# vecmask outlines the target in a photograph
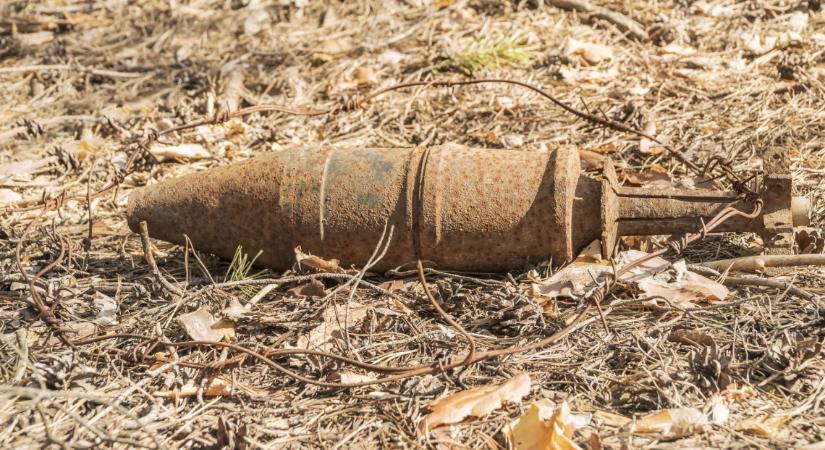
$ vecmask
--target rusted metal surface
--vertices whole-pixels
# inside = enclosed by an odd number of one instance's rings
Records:
[[[340,259],[343,264],[364,265],[377,244],[386,223],[395,227],[391,245],[376,270],[388,269],[416,260],[418,256],[446,268],[498,272],[553,257],[559,262],[573,256],[572,227],[573,196],[578,178],[579,162],[575,150],[547,153],[478,150],[452,145],[420,149],[298,149],[266,155],[245,162],[161,183],[132,193],[128,208],[129,224],[134,229],[145,219],[154,238],[181,243],[185,232],[197,248],[230,258],[239,244],[252,254],[262,249],[261,262],[274,268],[285,269],[293,264],[296,244],[314,253]]]
[[[364,266],[373,252],[387,224],[395,229],[387,254],[373,269],[384,270],[407,264],[420,258],[444,269],[495,272],[516,269],[551,258],[557,265],[569,260],[585,245],[601,236],[606,252],[611,252],[618,235],[665,234],[701,229],[702,223],[724,207],[740,204],[736,193],[704,190],[650,190],[618,186],[611,163],[606,165],[603,181],[581,175],[578,151],[566,147],[550,153],[479,149],[448,145],[412,149],[347,149],[331,147],[289,150],[258,157],[245,162],[175,179],[135,191],[130,198],[128,212],[130,227],[136,231],[141,221],[147,220],[152,237],[182,244],[186,233],[198,249],[231,258],[239,244],[252,255],[262,249],[261,263],[279,270],[291,267],[294,261],[294,248],[299,245],[317,255],[339,258],[344,265]],[[776,226],[768,213],[753,220],[730,220],[724,230],[763,232]],[[766,211],[774,212],[778,205],[790,205],[790,191],[785,191],[775,200],[766,200]]]

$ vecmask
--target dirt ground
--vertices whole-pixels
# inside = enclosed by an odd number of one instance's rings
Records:
[[[647,39],[604,14],[561,9],[561,1],[429,0],[335,2],[307,0],[4,0],[0,5],[0,389],[0,445],[4,448],[420,448],[507,448],[506,429],[535,400],[567,401],[573,411],[594,415],[572,438],[582,448],[825,448],[823,269],[807,266],[768,278],[788,282],[812,295],[768,287],[737,287],[726,300],[693,308],[647,306],[631,288],[610,295],[604,323],[596,316],[556,344],[455,370],[353,389],[330,389],[299,381],[252,358],[221,366],[241,353],[217,346],[167,347],[157,343],[189,341],[179,317],[202,308],[217,316],[256,296],[254,308],[234,321],[232,342],[254,350],[298,345],[338,307],[362,311],[343,337],[325,343],[328,350],[377,364],[405,366],[445,360],[467,348],[429,304],[414,273],[369,278],[373,285],[396,279],[392,297],[368,286],[340,289],[341,279],[318,277],[329,296],[303,296],[291,273],[276,273],[220,259],[153,240],[160,275],[182,294],[162,285],[146,263],[140,237],[126,226],[125,205],[133,188],[294,146],[336,145],[396,148],[449,141],[476,147],[550,151],[569,144],[581,150],[587,169],[597,170],[605,156],[613,159],[626,182],[651,186],[655,178],[690,183],[687,169],[658,144],[594,125],[517,86],[495,84],[448,88],[420,87],[390,92],[354,110],[310,118],[282,113],[257,113],[164,136],[164,145],[199,144],[191,158],[146,153],[136,144],[159,130],[260,104],[326,109],[396,83],[442,79],[506,78],[538,85],[566,104],[661,137],[702,165],[713,155],[730,159],[737,174],[760,170],[765,149],[781,146],[792,159],[794,193],[812,200],[814,227],[825,219],[825,17],[819,1],[598,0],[598,5],[638,22]],[[503,276],[428,275],[428,283],[449,312],[486,349],[528,344],[559,330],[579,306],[577,300],[559,299],[539,305],[530,286],[550,270],[542,265]],[[521,401],[427,434],[416,429],[429,401],[466,388],[500,383],[520,372],[530,373],[533,390]],[[609,414],[635,418],[663,409],[694,408],[707,412],[718,393],[737,393],[727,420],[677,432],[639,433]],[[712,235],[684,252],[689,263],[758,253],[760,240],[751,234]],[[366,376],[362,370],[311,357],[281,355],[273,360],[305,377],[324,380]],[[108,334],[135,334],[79,344],[73,342]],[[39,314],[37,300],[55,315]],[[191,396],[172,395],[189,387]]]

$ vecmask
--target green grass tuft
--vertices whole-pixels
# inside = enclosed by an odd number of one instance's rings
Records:
[[[262,253],[261,249],[250,261],[248,254],[243,252],[242,246],[238,246],[227,270],[224,278],[224,282],[233,282],[251,278],[251,279],[258,278],[267,271],[263,270],[250,275],[251,270],[255,262]],[[239,289],[246,294],[254,293],[257,288],[250,286],[243,286]]]
[[[527,37],[522,32],[516,32],[510,35],[489,37],[472,42],[469,46],[446,62],[442,68],[456,70],[465,74],[470,75],[484,68],[496,68],[506,63],[518,65],[524,65],[533,60],[536,48],[528,43]]]

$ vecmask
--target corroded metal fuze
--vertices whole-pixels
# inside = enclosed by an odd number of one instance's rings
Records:
[[[282,270],[294,264],[294,248],[299,245],[314,254],[337,258],[346,266],[367,264],[386,227],[394,230],[385,257],[372,269],[383,270],[401,266],[420,258],[442,269],[497,272],[518,269],[550,258],[558,264],[568,261],[585,245],[599,237],[610,252],[617,236],[627,234],[666,234],[678,231],[692,231],[720,208],[739,202],[733,193],[694,190],[651,193],[617,186],[612,166],[607,165],[603,181],[581,175],[578,151],[567,148],[548,153],[479,149],[448,145],[410,149],[348,149],[331,147],[288,150],[261,156],[236,164],[178,178],[132,192],[127,211],[130,228],[138,230],[140,221],[147,221],[152,237],[183,244],[186,234],[198,249],[231,258],[239,244],[252,255],[261,249],[260,264]],[[747,222],[731,222],[727,230],[758,231],[766,229],[761,217]]]

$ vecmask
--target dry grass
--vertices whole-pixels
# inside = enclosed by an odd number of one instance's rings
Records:
[[[133,187],[289,146],[326,144],[398,147],[417,145],[437,130],[435,139],[485,147],[614,149],[611,155],[626,173],[646,172],[657,163],[680,179],[684,169],[664,153],[641,154],[637,138],[598,129],[515,87],[484,86],[391,93],[355,112],[311,119],[274,114],[182,134],[180,142],[202,141],[215,158],[191,163],[140,161],[141,170],[127,178],[120,190],[91,203],[69,201],[57,212],[4,212],[0,220],[0,413],[0,442],[7,448],[134,446],[178,448],[235,446],[288,447],[506,447],[501,430],[536,398],[567,399],[576,411],[610,411],[632,416],[665,407],[702,406],[725,382],[754,388],[756,395],[733,407],[729,424],[680,439],[637,435],[595,421],[575,437],[583,445],[596,433],[606,447],[795,447],[825,440],[825,364],[820,347],[810,358],[802,354],[825,339],[822,300],[809,301],[768,289],[741,288],[725,302],[694,310],[642,309],[631,293],[622,293],[607,319],[608,331],[597,321],[555,346],[445,374],[341,392],[304,385],[250,361],[225,371],[237,385],[238,394],[220,398],[158,399],[152,393],[202,379],[199,371],[180,364],[226,358],[218,348],[179,349],[164,368],[141,359],[147,344],[121,338],[71,349],[60,343],[23,303],[28,296],[14,251],[21,245],[23,270],[30,275],[56,257],[60,235],[73,244],[73,256],[39,282],[64,326],[82,335],[103,332],[162,334],[170,342],[188,339],[174,317],[204,306],[216,314],[234,298],[249,299],[256,290],[209,287],[194,260],[185,266],[185,249],[158,242],[158,263],[167,278],[189,282],[183,299],[172,298],[156,283],[143,260],[140,241],[124,224],[124,203]],[[652,33],[653,43],[638,43],[624,37],[609,23],[527,1],[457,0],[442,9],[416,1],[335,2],[231,1],[7,1],[0,8],[0,163],[45,159],[45,166],[0,179],[29,203],[68,192],[81,195],[106,185],[125,162],[128,145],[165,120],[176,125],[210,114],[226,105],[272,103],[317,107],[383,85],[468,73],[534,82],[570,104],[640,127],[653,120],[659,133],[701,162],[713,154],[732,158],[738,171],[759,169],[762,150],[780,145],[792,155],[795,190],[813,199],[817,226],[825,216],[825,33],[825,15],[806,9],[816,2],[714,2],[718,9],[702,13],[681,1],[604,1],[603,6],[632,15]],[[416,314],[395,313],[388,297],[360,288],[354,300],[369,307],[368,315],[334,351],[398,365],[420,363],[461,351],[421,295],[420,287],[411,275],[401,295]],[[559,318],[545,317],[526,291],[527,277],[515,273],[516,284],[439,275],[430,281],[452,313],[485,348],[534,341],[559,327]],[[496,382],[517,371],[529,371],[536,383],[528,400],[484,418],[422,436],[414,429],[426,402],[448,391]],[[325,307],[347,303],[347,291],[321,301],[291,295],[288,286],[271,291],[237,327],[237,342],[264,347],[291,330],[290,344],[318,324]],[[712,238],[687,252],[692,261],[739,255],[754,242],[750,235]],[[566,37],[611,46],[615,58],[592,66],[562,51]],[[803,15],[809,22],[797,31],[801,39],[757,55],[747,49],[746,33],[785,37]],[[735,430],[738,421],[769,415],[786,417],[780,432],[767,438]],[[280,362],[311,377],[331,378],[340,368],[291,357]],[[818,293],[825,287],[822,270],[806,267],[786,276],[797,285]],[[93,324],[101,294],[116,299],[118,324],[103,329]],[[717,347],[697,348],[668,338],[684,327],[710,336]],[[236,265],[201,255],[213,279],[242,277]],[[48,43],[33,42],[40,30],[53,32]],[[557,305],[565,315],[577,307],[572,302]],[[694,49],[686,55],[668,44]]]

